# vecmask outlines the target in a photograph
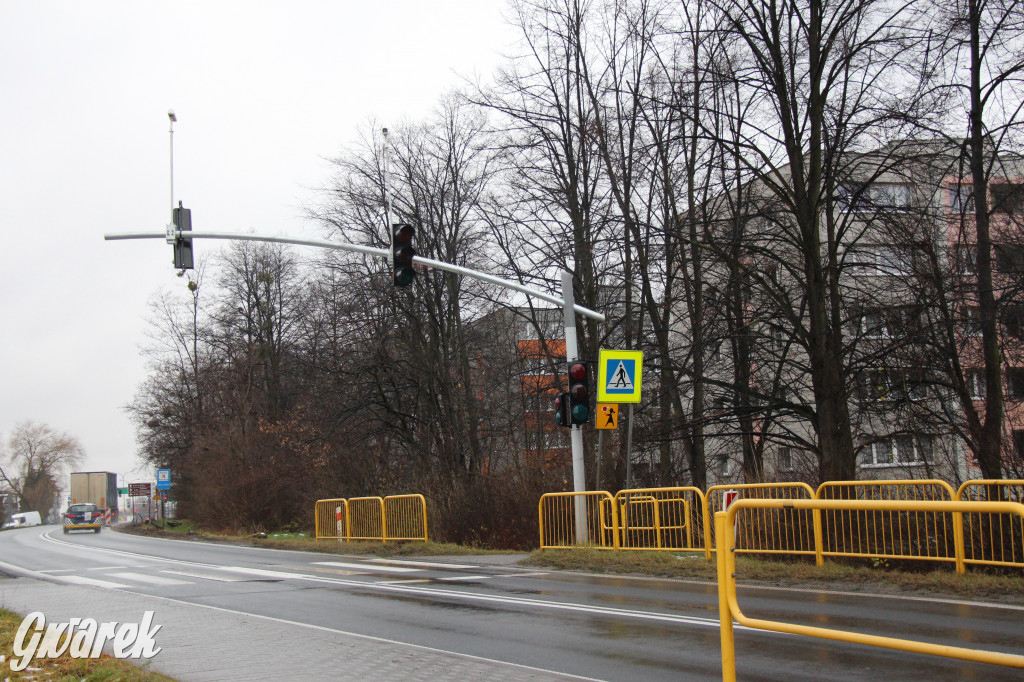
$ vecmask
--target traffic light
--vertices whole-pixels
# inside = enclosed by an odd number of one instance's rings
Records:
[[[554,404],[555,408],[555,421],[558,426],[566,427],[570,427],[569,412],[569,398],[567,393],[561,391],[555,398]]]
[[[404,223],[392,224],[392,260],[394,284],[399,287],[405,287],[412,283],[416,276],[412,262],[416,252],[412,244],[415,231],[412,225]]]
[[[177,269],[193,269],[193,252],[191,239],[184,239],[180,237],[176,237],[173,244],[174,266]],[[173,221],[176,228],[181,231],[191,231],[191,210],[183,208],[180,201],[178,207],[173,209]]]
[[[572,425],[585,424],[589,422],[591,412],[590,401],[588,368],[584,361],[574,361],[569,363],[568,369],[569,381],[569,404],[570,420]]]

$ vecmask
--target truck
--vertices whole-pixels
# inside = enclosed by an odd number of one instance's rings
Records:
[[[12,514],[8,521],[3,525],[3,529],[17,528],[41,525],[41,517],[39,511],[31,511]]]
[[[118,517],[117,474],[109,472],[71,472],[70,500],[71,504],[79,504],[90,503],[96,505],[106,517],[108,511],[112,523],[117,521]]]

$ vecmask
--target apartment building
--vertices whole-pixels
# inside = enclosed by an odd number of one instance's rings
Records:
[[[954,154],[933,144],[897,144],[860,155],[845,165],[821,200],[820,262],[828,290],[830,339],[841,354],[842,394],[854,443],[857,478],[942,478],[955,483],[981,475],[972,453],[970,420],[984,413],[985,384],[980,352],[980,329],[971,187]],[[706,392],[704,412],[693,416],[704,424],[710,484],[749,479],[818,481],[821,452],[817,442],[810,345],[820,341],[822,320],[809,320],[805,262],[808,239],[794,229],[790,207],[757,183],[749,183],[733,195],[716,198],[704,227],[710,254],[701,282],[708,300],[703,329],[690,330],[685,304],[677,305],[676,323],[681,334],[700,337],[706,352],[701,380]],[[1003,159],[989,184],[997,323],[1003,360],[1004,416],[1004,475],[1020,475],[1024,458],[1024,167],[1019,158]]]

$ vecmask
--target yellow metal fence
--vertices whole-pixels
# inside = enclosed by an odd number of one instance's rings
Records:
[[[968,481],[957,491],[941,480],[828,481],[815,490],[803,483],[746,484],[710,487],[705,495],[693,487],[622,490],[613,497],[605,491],[545,494],[539,504],[541,548],[571,548],[583,545],[612,550],[703,551],[709,561],[717,539],[710,520],[732,499],[774,502],[751,510],[735,521],[731,534],[735,553],[813,555],[820,566],[827,557],[854,557],[893,560],[910,559],[952,563],[960,574],[969,563],[1024,568],[1024,522],[1017,517],[983,512],[979,506],[956,512],[930,507],[909,509],[898,507],[821,508],[787,503],[808,500],[882,502],[1023,501],[1024,481]]]
[[[340,498],[320,500],[316,502],[314,511],[316,539],[332,539],[350,541],[428,541],[426,499],[418,494],[383,497],[364,497],[345,499]]]
[[[1024,668],[1024,656],[852,632],[791,623],[750,618],[743,614],[737,601],[735,547],[737,540],[733,529],[742,522],[742,516],[768,509],[782,510],[787,509],[816,512],[854,515],[893,514],[940,514],[950,516],[977,514],[1013,519],[1018,523],[1024,523],[1024,505],[1011,502],[974,502],[892,499],[886,500],[857,498],[853,499],[774,500],[770,499],[747,499],[738,501],[726,511],[715,513],[716,532],[725,551],[718,552],[717,559],[723,681],[732,682],[736,680],[733,622],[746,627],[791,634],[808,636],[999,665]]]
[[[994,514],[972,510],[963,514],[964,562],[977,565],[1024,565],[1024,520],[1002,514]],[[1002,501],[1024,503],[1024,480],[975,480],[966,482],[956,492],[956,499],[963,501]]]

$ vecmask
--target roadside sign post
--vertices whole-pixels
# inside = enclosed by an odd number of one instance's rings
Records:
[[[162,524],[166,524],[165,508],[166,496],[166,491],[170,490],[171,473],[171,469],[159,469],[157,472],[157,481],[156,485],[157,493],[160,499],[160,513]],[[164,491],[162,494],[160,491]]]
[[[634,419],[634,404],[641,402],[641,395],[643,360],[643,351],[599,349],[597,402],[616,402],[629,404],[629,420],[627,430],[626,465],[626,489],[633,488],[631,460],[632,432]]]

